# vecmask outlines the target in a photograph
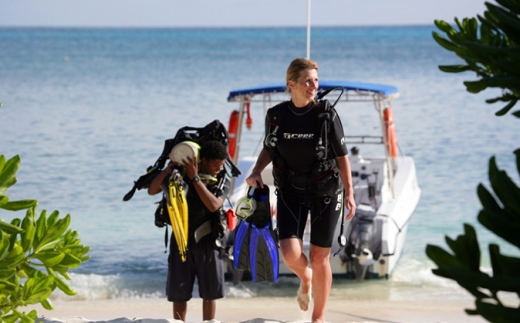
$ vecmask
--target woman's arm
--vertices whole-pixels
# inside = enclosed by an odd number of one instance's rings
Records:
[[[345,197],[344,199],[346,208],[349,210],[349,214],[347,214],[345,219],[348,220],[352,218],[355,214],[356,206],[354,198],[354,192],[352,184],[352,177],[350,163],[347,155],[344,156],[336,157],[335,158],[338,167],[340,171],[340,176],[345,189]]]

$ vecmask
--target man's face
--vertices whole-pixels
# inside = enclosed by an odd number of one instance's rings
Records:
[[[209,160],[203,157],[201,161],[201,167],[200,172],[208,174],[212,176],[215,176],[222,170],[225,163],[225,160],[221,160],[217,159]]]

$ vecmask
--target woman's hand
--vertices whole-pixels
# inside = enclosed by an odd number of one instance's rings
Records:
[[[250,175],[246,180],[246,182],[249,186],[257,188],[256,187],[258,186],[262,188],[264,187],[263,181],[261,176],[260,172],[256,171],[253,170],[253,171]]]
[[[356,209],[356,205],[355,200],[353,194],[347,194],[344,199],[344,203],[347,210],[349,210],[349,213],[346,215],[345,220],[349,220],[354,217]]]

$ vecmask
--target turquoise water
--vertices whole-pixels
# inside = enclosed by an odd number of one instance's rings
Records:
[[[235,104],[226,102],[229,90],[266,83],[283,82],[287,65],[294,57],[305,56],[305,28],[218,29],[44,29],[0,28],[0,148],[0,153],[10,157],[18,153],[23,158],[17,185],[8,192],[11,199],[39,199],[39,209],[58,210],[73,217],[71,226],[78,230],[84,243],[91,246],[91,260],[74,271],[72,284],[78,291],[77,299],[99,299],[125,297],[163,297],[167,258],[163,243],[164,231],[153,225],[154,202],[159,199],[138,191],[130,202],[122,202],[122,197],[132,186],[133,182],[160,154],[164,139],[173,137],[178,128],[186,125],[201,126],[217,118],[226,123]],[[494,113],[501,106],[485,104],[484,100],[497,94],[490,91],[477,95],[468,94],[461,82],[474,79],[474,74],[451,75],[439,71],[437,65],[458,63],[457,58],[437,45],[430,36],[434,26],[411,27],[315,28],[312,32],[312,58],[319,62],[321,79],[382,83],[397,86],[401,96],[393,104],[398,141],[404,152],[415,159],[419,183],[423,192],[420,203],[410,223],[403,255],[390,280],[359,284],[335,279],[332,297],[346,297],[346,290],[386,295],[390,298],[427,296],[458,297],[463,293],[450,282],[433,276],[430,271],[433,265],[424,254],[426,244],[444,245],[444,234],[454,238],[461,233],[463,223],[473,223],[477,228],[483,251],[483,266],[488,268],[487,243],[499,241],[505,252],[519,253],[482,228],[476,221],[479,205],[476,195],[477,183],[486,182],[488,158],[497,155],[499,165],[517,180],[512,151],[517,148],[518,131],[513,116],[495,117]],[[297,287],[295,278],[285,278],[278,285],[246,284],[249,292],[240,286],[228,286],[229,295],[237,297],[256,295],[293,295]],[[244,136],[241,156],[253,154],[264,125],[260,108],[253,111],[253,129]],[[367,125],[354,110],[341,113],[346,133]],[[0,218],[8,219],[17,214],[0,211]]]

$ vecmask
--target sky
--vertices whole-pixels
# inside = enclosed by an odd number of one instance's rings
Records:
[[[69,27],[222,27],[305,26],[307,22],[307,0],[0,0],[0,26]],[[454,17],[474,17],[485,12],[484,0],[312,0],[311,5],[311,26],[428,25],[437,19],[453,22]]]

